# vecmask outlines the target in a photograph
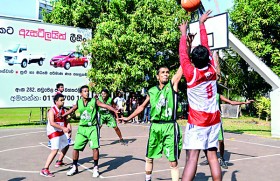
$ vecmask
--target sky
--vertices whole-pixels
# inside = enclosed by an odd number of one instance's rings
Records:
[[[38,0],[0,0],[0,15],[12,16],[16,17],[20,17],[33,19],[37,19],[38,15],[38,11],[36,11],[36,2],[40,1]],[[201,0],[205,8],[205,10],[211,9],[213,11],[212,14],[213,15],[219,14],[224,12],[233,6],[233,0],[217,0],[219,6],[220,12],[220,13],[217,12],[214,0]]]
[[[202,2],[204,6],[206,11],[210,9],[211,10],[213,11],[211,15],[214,15],[226,12],[226,10],[232,8],[233,6],[233,1],[235,0],[217,0],[219,9],[220,11],[220,13],[218,13],[214,0],[201,0],[201,2]]]

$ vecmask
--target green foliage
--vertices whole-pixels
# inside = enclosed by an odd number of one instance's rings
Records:
[[[234,0],[234,6],[230,12],[231,24],[230,31],[234,34],[250,49],[268,66],[278,75],[280,75],[280,48],[279,44],[280,36],[280,8],[278,0]],[[241,57],[231,50],[225,51],[226,57],[224,62],[222,62],[221,70],[223,71],[224,76],[222,81],[227,87],[232,88],[232,93],[246,97],[251,99],[265,94],[272,89],[270,85],[269,85],[253,70],[249,66]]]
[[[271,114],[271,103],[270,99],[262,96],[263,97],[258,98],[255,103],[255,106],[257,110],[257,112],[259,119],[262,117],[263,114],[266,118],[267,121],[270,118]]]
[[[171,68],[172,75],[179,68],[178,53],[178,48],[180,33],[177,26],[182,22],[182,19],[187,19],[186,13],[176,1],[158,0],[120,0],[100,1],[95,0],[87,1],[79,0],[73,1],[59,0],[54,2],[54,10],[49,14],[45,14],[44,20],[48,22],[93,29],[93,36],[92,40],[84,44],[84,48],[92,57],[92,68],[88,74],[93,90],[99,92],[102,88],[107,87],[110,91],[114,91],[118,89],[129,90],[140,90],[144,87],[149,87],[155,84],[156,80],[155,77],[156,71],[161,65],[165,65]],[[150,79],[144,79],[147,74]]]

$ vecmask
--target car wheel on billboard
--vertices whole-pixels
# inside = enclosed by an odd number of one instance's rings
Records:
[[[65,69],[68,70],[69,70],[71,66],[70,62],[66,62],[64,66]]]
[[[85,69],[88,65],[88,62],[84,62],[84,65],[83,65]]]
[[[43,65],[43,63],[44,59],[41,58],[38,63],[40,67],[41,66]]]
[[[22,69],[23,68],[26,68],[27,66],[27,60],[23,60],[21,64]]]

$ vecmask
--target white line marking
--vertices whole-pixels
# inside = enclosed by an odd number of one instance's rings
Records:
[[[26,173],[36,173],[37,174],[41,172],[39,171],[30,171],[16,170],[8,169],[0,168],[0,170],[12,172]]]
[[[247,158],[238,159],[227,161],[225,162],[234,162],[246,160],[259,159],[263,158],[276,156],[280,156],[280,154],[275,154],[271,155],[259,156]],[[137,173],[126,174],[111,176],[103,177],[103,179],[112,178],[118,177],[122,177],[136,175],[145,174],[145,172],[139,172]],[[154,173],[159,172],[163,172],[171,170],[169,169],[166,169],[162,170],[158,170],[152,172]],[[184,167],[179,167],[179,169],[184,169]],[[203,165],[199,165],[199,164],[196,166],[201,166]]]
[[[89,168],[85,166],[80,164],[80,163],[77,164],[86,170],[92,173],[94,172]],[[42,143],[39,144],[49,149],[52,149]],[[73,161],[71,158],[65,155],[64,158],[67,158],[68,160]],[[104,177],[100,175],[99,178],[103,178]]]
[[[21,149],[29,148],[40,147],[41,147],[41,145],[37,145],[35,146],[31,146],[21,147],[9,149],[3,150],[0,151],[0,153],[10,151]]]
[[[38,132],[33,132],[23,133],[11,135],[8,135],[0,137],[0,139],[10,137],[24,135],[29,134],[33,134],[43,132],[47,132],[45,131],[36,131]]]
[[[258,143],[247,142],[245,141],[235,140],[227,139],[225,140],[231,141],[243,143],[255,145],[268,147],[275,148],[279,148],[280,150],[280,147],[278,146],[267,145]]]
[[[280,154],[272,154],[274,155],[269,155],[259,156],[247,158],[238,159],[226,161],[229,162],[233,162],[245,160],[258,159],[263,158],[276,156],[280,156]]]

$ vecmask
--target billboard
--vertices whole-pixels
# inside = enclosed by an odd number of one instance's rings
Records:
[[[0,108],[21,107],[50,107],[53,103],[53,97],[57,83],[63,83],[65,88],[65,106],[73,105],[79,97],[78,87],[88,83],[87,72],[90,67],[90,57],[77,50],[82,42],[92,37],[92,33],[90,29],[85,29],[56,25],[20,19],[0,17],[0,81],[1,85],[0,102]]]

